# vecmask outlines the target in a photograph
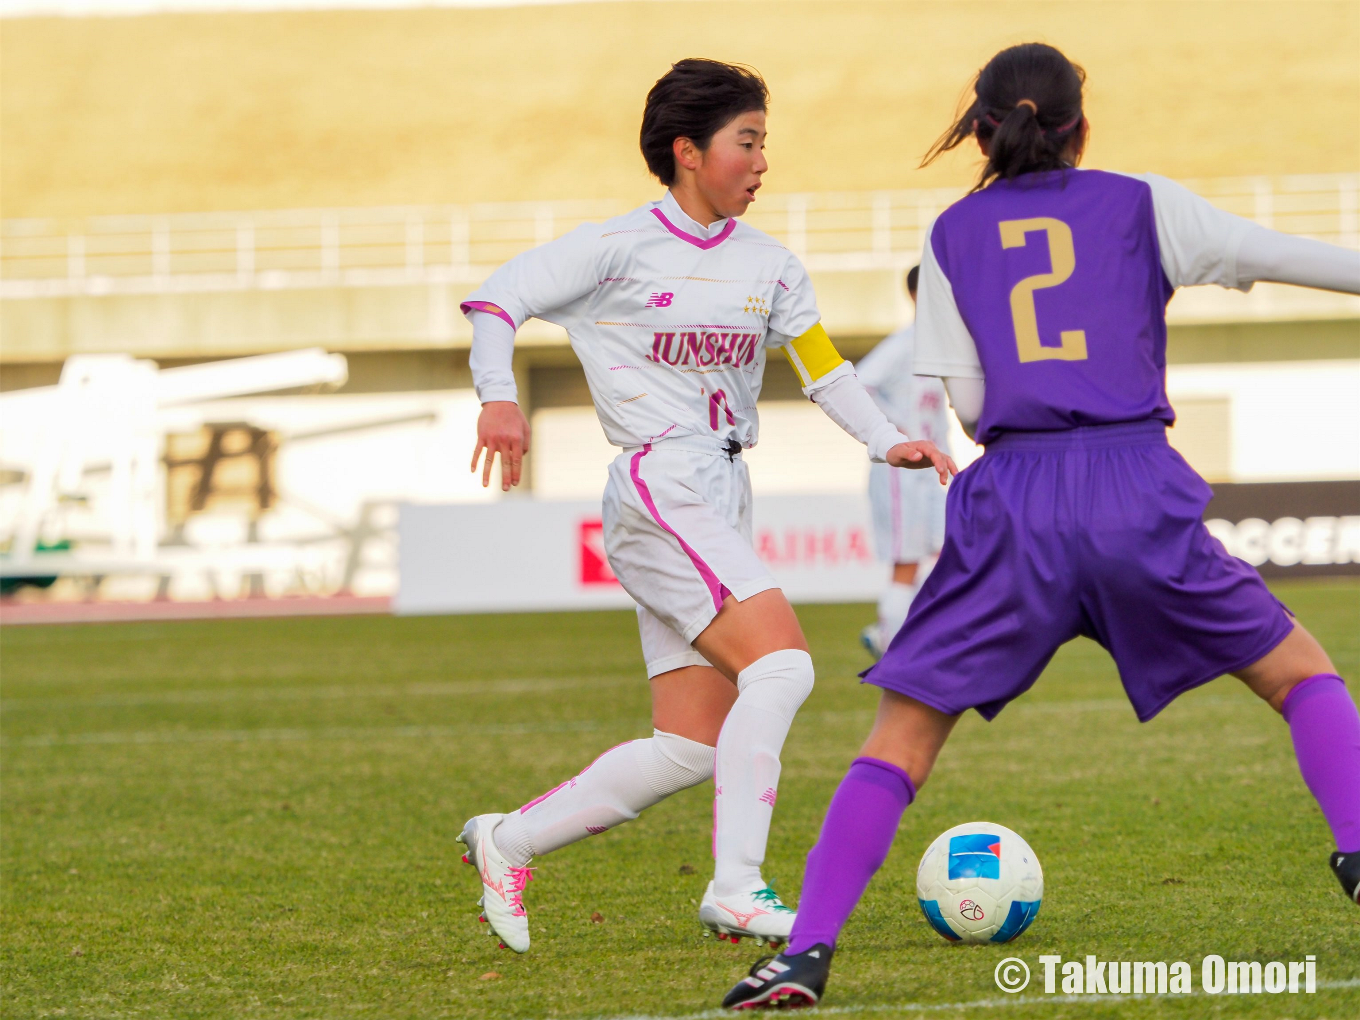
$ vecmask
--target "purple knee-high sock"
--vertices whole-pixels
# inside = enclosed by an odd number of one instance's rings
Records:
[[[896,765],[875,758],[863,757],[856,759],[832,798],[817,844],[810,850],[799,905],[786,954],[802,953],[820,942],[834,947],[839,933],[876,871],[882,866],[895,836],[903,812],[917,794],[908,774]]]
[[[1300,770],[1307,786],[1315,798],[1333,833],[1339,851],[1346,854],[1360,852],[1360,715],[1341,678],[1333,674],[1319,674],[1301,681],[1287,695],[1282,706],[1283,715],[1290,728]]]

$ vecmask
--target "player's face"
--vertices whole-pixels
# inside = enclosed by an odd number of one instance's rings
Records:
[[[751,111],[737,116],[715,133],[707,150],[696,153],[695,182],[697,189],[720,217],[740,217],[755,199],[755,192],[761,185],[761,176],[769,168],[763,153],[766,136],[766,116],[764,111]]]

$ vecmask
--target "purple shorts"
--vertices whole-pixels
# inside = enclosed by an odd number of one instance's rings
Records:
[[[1097,641],[1112,654],[1137,717],[1146,722],[1181,693],[1260,660],[1290,633],[1294,620],[1250,566],[1227,553],[1201,521],[1212,490],[1167,443],[1164,422],[1151,420],[1054,432],[1006,433],[988,445],[985,455],[958,476],[948,492],[945,544],[907,619],[880,662],[863,674],[868,683],[899,692],[952,715],[972,707],[989,720],[1034,683],[1060,645],[1082,634]]]

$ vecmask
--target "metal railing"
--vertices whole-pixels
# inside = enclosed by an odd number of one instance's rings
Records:
[[[514,255],[586,223],[626,212],[624,203],[600,200],[488,204],[95,217],[73,224],[38,219],[0,221],[0,299],[58,296],[474,282]],[[930,223],[961,191],[930,190],[763,195],[745,219],[789,245],[813,269],[903,268],[918,258]],[[1360,249],[1360,173],[1203,179],[1182,182],[1219,206],[1275,229]]]

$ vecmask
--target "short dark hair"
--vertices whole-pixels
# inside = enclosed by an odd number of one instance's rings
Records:
[[[971,88],[973,98],[957,118],[955,124],[939,138],[923,160],[922,167],[973,136],[989,143],[989,158],[973,190],[979,190],[997,178],[1010,180],[1022,174],[1065,168],[1064,153],[1073,136],[1080,131],[1084,117],[1082,103],[1085,72],[1054,47],[1036,42],[1006,48],[995,55],[978,73]]]
[[[676,138],[687,137],[702,150],[706,150],[716,132],[740,114],[767,109],[769,98],[767,86],[757,71],[752,68],[702,58],[687,58],[676,62],[666,74],[656,82],[647,97],[640,134],[640,147],[649,171],[668,187],[676,178],[673,144]]]
[[[906,276],[906,285],[909,292],[913,297],[917,293],[920,267],[919,264],[912,267],[908,272]]]

